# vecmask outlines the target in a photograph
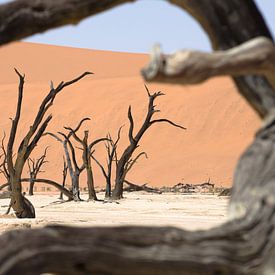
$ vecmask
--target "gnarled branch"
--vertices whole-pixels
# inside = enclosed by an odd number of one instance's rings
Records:
[[[172,83],[190,84],[199,83],[211,77],[224,75],[241,76],[252,74],[264,75],[275,89],[275,78],[274,74],[275,66],[275,47],[272,41],[265,37],[257,37],[233,48],[223,51],[218,51],[211,53],[206,53],[195,51],[180,51],[170,55],[163,55],[158,47],[154,47],[152,54],[151,61],[147,67],[142,70],[144,78],[148,81],[152,81]]]

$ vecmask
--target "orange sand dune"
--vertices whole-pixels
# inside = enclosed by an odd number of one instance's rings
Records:
[[[52,79],[56,85],[60,80],[68,80],[85,71],[91,71],[95,74],[89,77],[64,91],[58,96],[51,111],[54,117],[49,130],[55,132],[61,130],[64,125],[74,126],[83,117],[88,116],[92,118],[82,129],[89,129],[92,138],[104,137],[108,131],[114,136],[119,126],[125,124],[120,150],[127,145],[127,107],[131,104],[137,128],[145,114],[147,106],[147,96],[143,86],[143,81],[139,74],[139,70],[149,60],[147,55],[88,50],[27,43],[15,43],[0,49],[0,68],[1,72],[0,83],[0,122],[1,130],[8,130],[10,123],[9,118],[14,115],[16,103],[17,85],[17,78],[13,70],[14,66],[26,74],[26,81],[23,112],[19,132],[20,138],[26,132],[32,121],[41,99],[49,89],[49,83]],[[149,158],[140,160],[129,175],[128,179],[139,184],[146,183],[156,186],[173,185],[181,181],[194,183],[204,181],[209,178],[217,185],[230,186],[234,167],[239,156],[251,141],[254,133],[259,125],[259,120],[242,98],[238,94],[231,80],[224,77],[213,79],[201,85],[191,86],[184,86],[157,84],[149,84],[149,88],[153,91],[158,90],[165,92],[166,96],[162,97],[156,102],[162,111],[158,116],[168,118],[187,127],[187,131],[183,131],[164,124],[153,126],[144,137],[139,150],[147,152]],[[50,145],[48,158],[49,162],[45,167],[46,172],[43,177],[47,176],[58,181],[62,178],[62,147],[49,137],[45,137],[34,153],[36,157],[46,145]],[[94,165],[95,180],[97,186],[103,186],[104,181],[98,168]],[[105,162],[104,144],[97,146],[96,154],[99,159]],[[84,187],[85,183],[84,175],[81,181]]]

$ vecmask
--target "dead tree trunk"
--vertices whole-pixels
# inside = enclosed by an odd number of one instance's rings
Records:
[[[182,129],[187,129],[179,125],[178,125],[167,119],[153,119],[153,115],[157,112],[160,112],[160,110],[156,110],[154,103],[156,98],[160,96],[165,95],[161,92],[157,92],[151,95],[146,85],[145,87],[149,98],[148,105],[148,111],[146,115],[145,119],[141,127],[137,132],[135,136],[133,132],[134,130],[134,122],[131,111],[131,106],[129,107],[128,112],[128,117],[130,124],[128,135],[130,143],[127,148],[126,148],[117,162],[116,169],[115,185],[114,189],[112,193],[112,199],[121,199],[123,196],[123,185],[126,176],[129,171],[133,165],[137,160],[143,153],[139,154],[135,159],[131,159],[134,152],[137,148],[142,137],[147,130],[154,124],[164,122],[171,124],[171,125]]]
[[[91,156],[96,163],[100,168],[104,177],[105,177],[106,182],[105,195],[105,199],[109,199],[111,196],[111,184],[112,172],[113,162],[116,161],[116,157],[115,159],[117,147],[120,137],[122,126],[118,129],[117,139],[114,141],[109,133],[106,138],[109,140],[105,143],[105,145],[107,152],[107,169],[104,168],[104,167],[96,157],[91,152]]]
[[[83,139],[79,138],[76,131],[69,127],[65,127],[65,129],[70,130],[69,134],[73,136],[78,143],[82,146],[82,157],[83,163],[82,167],[84,167],[86,171],[87,177],[88,194],[89,196],[88,200],[98,200],[97,197],[95,190],[94,184],[94,180],[91,162],[91,152],[94,146],[100,142],[108,140],[107,138],[101,138],[96,140],[89,144],[88,141],[89,135],[89,131],[84,131],[84,135]]]
[[[2,152],[1,151],[0,160],[1,160],[0,167],[0,174],[2,174],[5,178],[7,182],[9,191],[11,191],[10,178],[10,177],[7,165],[7,154],[6,149],[4,143],[6,136],[5,132],[1,142],[1,148],[0,148]]]
[[[133,227],[93,228],[49,227],[40,229],[6,233],[0,237],[0,246],[5,248],[0,251],[0,274],[14,274],[54,273],[65,274],[100,274],[104,273],[115,274],[162,274],[211,275],[218,274],[267,275],[275,273],[275,228],[275,169],[275,117],[274,113],[275,103],[274,89],[265,76],[248,75],[235,77],[240,92],[259,115],[264,118],[264,123],[257,133],[253,142],[240,159],[234,177],[234,185],[230,205],[231,221],[219,227],[205,231],[191,232],[169,227]],[[271,36],[253,1],[225,0],[169,0],[185,9],[199,21],[208,33],[216,49],[226,49],[258,36]],[[54,26],[55,21],[45,26],[36,23],[44,19],[39,12],[28,9],[28,14],[34,13],[34,21],[26,20],[29,25],[36,25],[35,29],[28,30],[25,25],[19,23],[26,18],[19,12],[30,5],[30,1],[15,1],[14,6],[10,4],[1,10],[2,17],[13,10],[14,19],[9,21],[1,31],[8,37],[7,30],[15,29],[8,41]],[[52,6],[61,4],[51,0],[51,9],[46,9],[48,1],[44,1],[43,12],[50,10],[55,16],[60,15],[58,24],[64,24],[94,13],[99,10],[89,10],[84,16],[78,5],[68,13],[58,13]],[[126,1],[87,1],[101,7],[100,11]],[[82,16],[73,17],[78,11]],[[16,28],[16,21],[23,28]],[[15,254],[14,246],[20,252]],[[47,16],[52,15],[48,11]]]
[[[49,135],[53,137],[63,145],[64,152],[66,161],[68,168],[71,180],[71,185],[72,191],[74,195],[74,201],[79,201],[81,200],[80,195],[80,188],[79,181],[80,175],[86,167],[83,164],[79,166],[76,159],[76,154],[75,149],[70,139],[73,133],[71,130],[67,135],[61,132],[58,133],[64,138],[62,140],[58,135],[51,133],[47,132],[46,135]],[[85,121],[90,120],[89,118],[83,118],[79,123],[73,130],[75,132],[77,132]]]
[[[23,96],[25,77],[15,70],[19,78],[18,99],[15,118],[12,120],[12,124],[7,147],[7,166],[10,177],[11,191],[11,205],[15,213],[18,218],[34,218],[35,216],[34,208],[31,204],[22,194],[21,176],[25,164],[27,160],[43,134],[52,118],[52,115],[48,115],[44,120],[44,118],[48,110],[52,105],[57,94],[63,90],[66,87],[78,81],[88,74],[91,73],[85,73],[73,80],[66,82],[62,82],[54,89],[52,82],[50,91],[42,102],[32,125],[20,144],[14,161],[13,147],[17,132],[18,124],[20,119]]]
[[[148,187],[146,183],[142,185],[138,185],[130,182],[126,180],[125,181],[125,182],[128,186],[124,188],[124,191],[130,192],[143,191],[150,193],[162,194],[162,191],[161,191],[157,188]]]
[[[45,161],[46,156],[48,147],[46,147],[43,154],[40,158],[36,159],[28,158],[27,165],[28,163],[28,168],[30,179],[29,191],[29,195],[32,196],[35,182],[35,178],[36,179],[38,174],[44,171],[41,170],[43,164],[47,163],[47,161]]]
[[[63,155],[63,169],[62,176],[63,174],[62,183],[62,187],[65,187],[67,176],[68,170],[68,166],[65,158],[64,157]],[[62,200],[63,200],[63,194],[61,191],[60,194],[59,199]]]

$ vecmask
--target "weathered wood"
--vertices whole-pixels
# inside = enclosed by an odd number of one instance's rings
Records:
[[[49,29],[63,26],[69,24],[75,24],[89,16],[94,15],[124,3],[135,2],[132,0],[103,0],[99,1],[93,0],[83,0],[79,1],[71,0],[61,0],[57,1],[53,0],[17,0],[0,6],[0,45],[8,43],[12,41],[21,39],[34,34],[43,32]]]
[[[150,193],[162,194],[162,193],[158,188],[148,187],[146,183],[142,185],[138,185],[130,182],[127,180],[123,181],[129,186],[125,187],[124,188],[123,190],[128,192],[143,191]]]
[[[190,232],[170,227],[124,227],[102,228],[75,228],[56,226],[42,229],[28,230],[7,233],[0,238],[0,245],[6,249],[0,251],[0,274],[31,274],[35,271],[42,273],[50,272],[60,274],[129,274],[130,269],[132,274],[191,274],[195,275],[234,274],[273,274],[274,268],[274,251],[270,241],[274,239],[274,210],[270,207],[269,202],[264,200],[256,212],[251,212],[244,218],[235,220],[208,231]],[[16,236],[16,250],[21,252],[15,254],[12,240]],[[257,255],[264,255],[264,257],[257,257]],[[69,239],[68,236],[75,236]]]
[[[275,78],[274,74],[275,68],[275,47],[272,41],[264,37],[258,37],[235,47],[224,51],[219,51],[211,53],[205,53],[191,50],[187,51],[183,50],[171,55],[166,55],[162,54],[160,48],[157,46],[153,49],[151,61],[149,65],[142,71],[144,76],[147,81],[152,81],[182,84],[196,84],[204,81],[211,77],[225,75],[238,76],[242,76],[250,74],[256,74],[265,76],[275,89]]]
[[[208,35],[212,44],[213,50],[225,50],[241,44],[244,42],[259,36],[263,36],[272,40],[272,36],[266,25],[264,20],[253,0],[240,1],[238,0],[210,0],[198,0],[194,1],[190,0],[169,0],[169,2],[185,10],[197,20]],[[257,75],[247,75],[233,78],[238,90],[245,98],[261,118],[265,117],[270,109],[275,107],[274,92],[268,81],[264,77]]]

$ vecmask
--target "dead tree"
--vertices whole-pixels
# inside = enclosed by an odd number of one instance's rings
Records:
[[[56,273],[63,274],[97,274],[101,273],[122,274],[178,274],[194,275],[233,274],[251,275],[275,273],[275,266],[274,262],[275,250],[274,228],[275,220],[274,188],[275,184],[275,118],[274,114],[275,104],[275,88],[265,74],[257,75],[257,67],[253,74],[234,76],[239,92],[243,95],[254,110],[264,121],[254,140],[239,160],[234,176],[233,191],[230,203],[230,221],[218,227],[205,231],[192,232],[170,227],[144,227],[76,228],[55,226],[39,229],[5,233],[0,238],[0,245],[5,248],[0,251],[0,274],[10,274]],[[270,33],[253,0],[240,1],[236,0],[169,0],[184,9],[197,19],[210,37],[214,50],[226,50],[258,36],[264,36],[272,40]],[[0,35],[3,33],[2,43],[23,37],[30,34],[70,22],[75,22],[83,18],[127,1],[85,1],[72,6],[69,0],[60,5],[58,1],[19,1],[6,5],[0,9],[1,24]],[[47,18],[51,18],[52,13],[57,20],[51,20],[46,24],[40,23]],[[36,5],[41,5],[38,13],[35,9],[26,9],[26,7]],[[68,13],[61,12],[66,6],[68,2]],[[84,2],[90,5],[88,10],[83,8]],[[52,7],[61,7],[58,11]],[[20,254],[14,252],[14,246]],[[12,18],[7,22],[4,18]],[[226,62],[236,62],[231,59]],[[30,17],[34,20],[25,20]],[[45,17],[40,15],[45,13]]]
[[[7,162],[7,154],[6,149],[4,143],[6,136],[5,132],[4,135],[1,141],[1,146],[0,148],[2,152],[1,151],[0,160],[0,174],[2,174],[6,180],[8,185],[7,185],[10,191],[11,190],[10,181],[10,176],[8,171]]]
[[[54,181],[50,179],[38,178],[37,178],[33,180],[35,181],[33,182],[42,183],[43,183],[54,187],[68,197],[69,200],[73,200],[74,197],[73,196],[72,192],[61,185],[61,184]],[[23,178],[22,177],[21,182],[30,182],[30,178]]]
[[[35,178],[36,179],[38,174],[43,172],[41,169],[44,164],[48,162],[48,161],[45,160],[47,152],[48,147],[46,147],[42,156],[37,159],[29,157],[27,161],[28,167],[28,171],[30,179],[29,191],[29,195],[32,196],[35,182]]]
[[[70,139],[73,133],[74,132],[70,132],[67,134],[65,134],[61,132],[58,133],[61,137],[55,134],[47,132],[46,135],[50,135],[51,136],[61,143],[63,146],[65,157],[67,163],[70,176],[71,180],[71,186],[74,198],[74,201],[81,201],[80,194],[80,186],[79,182],[80,174],[84,171],[85,167],[83,163],[80,167],[77,161],[76,155],[75,148]],[[90,120],[89,118],[83,118],[73,130],[75,132],[77,132],[85,121]]]
[[[106,183],[105,194],[105,198],[107,199],[111,197],[111,185],[112,171],[113,163],[115,160],[117,165],[117,157],[116,159],[117,151],[117,146],[120,139],[121,131],[123,126],[121,126],[118,131],[117,137],[118,138],[114,141],[109,133],[106,138],[109,140],[105,143],[105,147],[107,151],[107,168],[104,168],[104,167],[100,162],[94,155],[91,151],[91,156],[96,163],[100,168],[104,177],[105,177]]]
[[[91,162],[91,153],[95,145],[103,141],[105,141],[109,139],[107,138],[100,138],[90,143],[88,141],[89,136],[89,132],[88,130],[84,131],[84,136],[82,139],[77,135],[77,131],[76,131],[69,127],[65,127],[65,129],[69,130],[69,135],[72,135],[77,142],[81,145],[82,155],[82,159],[83,163],[82,167],[84,167],[86,171],[87,179],[88,193],[89,197],[88,200],[98,200],[96,194],[94,186],[94,180],[92,167]]]
[[[62,187],[65,187],[67,176],[68,170],[68,166],[65,158],[63,155],[63,169],[62,176],[63,174],[62,183]],[[62,200],[63,200],[63,194],[64,193],[60,192],[60,196],[59,199]]]
[[[157,123],[161,123],[163,122],[168,123],[173,126],[183,129],[187,129],[167,119],[153,119],[153,115],[157,112],[161,111],[156,109],[154,103],[157,98],[164,95],[162,92],[157,92],[151,95],[146,85],[145,87],[147,92],[148,98],[148,110],[144,121],[142,125],[134,136],[134,121],[131,110],[131,106],[129,106],[128,111],[128,117],[130,124],[128,135],[129,140],[130,144],[127,147],[123,152],[117,162],[116,168],[115,185],[114,189],[112,193],[112,199],[121,199],[123,195],[123,185],[125,178],[127,174],[139,157],[146,153],[140,153],[136,158],[132,159],[132,155],[138,147],[141,139],[145,132],[153,125]]]
[[[123,181],[127,184],[127,187],[124,188],[124,191],[130,192],[143,191],[150,193],[162,194],[162,191],[157,188],[149,187],[148,188],[147,183],[140,185],[135,184],[130,182],[127,180]]]
[[[87,72],[72,80],[67,82],[61,82],[55,89],[52,82],[51,84],[51,88],[49,92],[42,102],[31,126],[20,144],[15,157],[13,153],[14,147],[14,143],[16,136],[21,114],[25,76],[20,74],[15,68],[16,73],[19,78],[18,99],[15,118],[13,119],[8,141],[7,150],[7,166],[10,177],[11,191],[11,204],[14,211],[18,218],[35,218],[35,213],[34,208],[30,202],[22,195],[22,190],[21,177],[23,169],[27,160],[43,134],[52,118],[52,115],[48,115],[45,119],[48,110],[52,105],[57,94],[63,90],[66,87],[78,81],[90,73]]]

